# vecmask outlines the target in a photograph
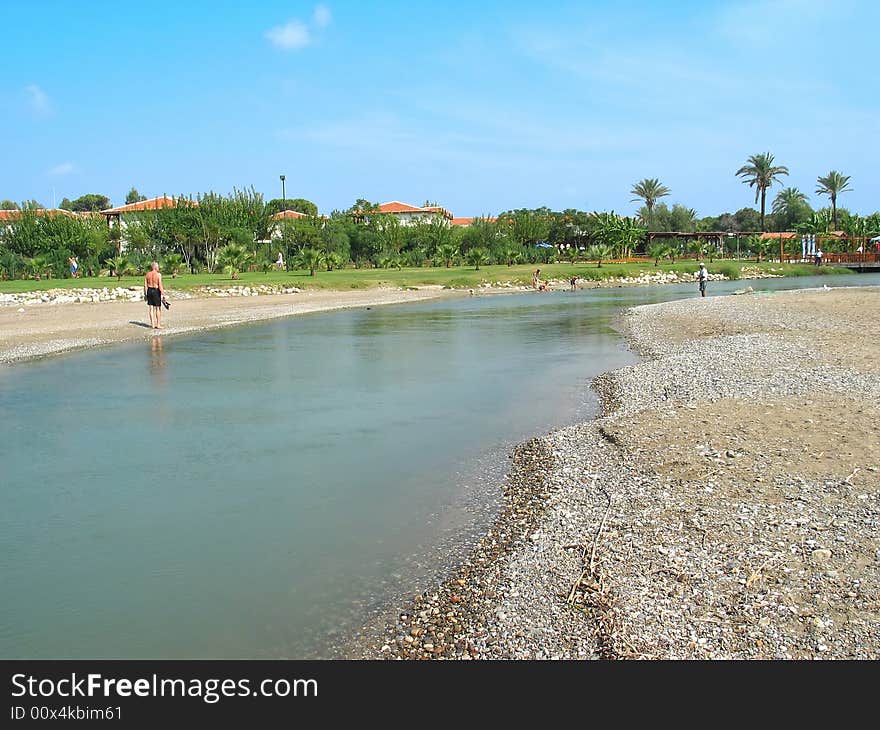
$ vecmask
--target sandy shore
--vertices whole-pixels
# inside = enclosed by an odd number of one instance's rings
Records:
[[[876,659],[880,654],[880,332],[879,288],[854,288],[684,300],[630,309],[623,320],[626,333],[645,361],[597,379],[605,413],[594,421],[562,429],[518,447],[504,490],[506,508],[465,564],[445,583],[419,596],[365,653],[390,658],[821,658]]]
[[[157,331],[150,329],[147,308],[142,302],[66,303],[60,306],[42,305],[21,308],[10,306],[0,307],[0,363],[6,364],[67,351],[130,341],[150,339]],[[163,310],[163,335],[175,335],[245,323],[329,310],[425,300],[439,297],[460,296],[467,293],[439,289],[411,290],[370,289],[359,291],[305,291],[295,294],[280,294],[255,297],[203,298],[175,300],[170,310]]]

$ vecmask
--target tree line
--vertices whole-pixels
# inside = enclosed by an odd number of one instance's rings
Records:
[[[630,191],[643,204],[635,216],[574,209],[555,211],[547,207],[503,211],[495,217],[476,217],[470,226],[453,226],[440,215],[404,226],[396,215],[380,213],[378,204],[360,198],[349,207],[321,217],[315,204],[304,198],[266,200],[253,189],[237,189],[226,195],[210,192],[193,197],[175,196],[175,206],[123,215],[124,226],[108,225],[103,216],[43,215],[38,201],[0,201],[0,207],[21,211],[0,226],[0,278],[67,276],[69,256],[77,258],[82,273],[89,276],[141,272],[155,259],[174,277],[181,271],[212,273],[227,272],[235,279],[242,270],[271,270],[280,251],[286,265],[314,272],[351,266],[392,268],[431,266],[546,263],[559,259],[602,261],[627,258],[638,252],[672,260],[689,252],[717,257],[738,252],[759,258],[767,253],[767,243],[754,235],[743,242],[723,239],[720,251],[707,239],[684,244],[667,240],[644,245],[648,232],[755,232],[770,229],[819,233],[842,229],[853,239],[880,234],[880,213],[862,217],[837,206],[838,196],[849,190],[850,178],[834,171],[818,179],[816,192],[828,196],[832,207],[813,211],[805,195],[794,188],[782,188],[773,200],[770,215],[763,209],[766,192],[788,170],[767,153],[753,156],[735,174],[755,190],[761,209],[749,208],[701,218],[688,206],[659,202],[672,192],[656,178],[641,179]],[[111,207],[106,195],[88,194],[68,203],[67,210],[93,212]],[[278,221],[271,217],[282,210],[295,210],[304,216]],[[829,240],[824,248],[829,252],[852,245],[848,241]],[[133,187],[125,198],[130,203],[146,199]],[[800,245],[792,240],[790,254]]]

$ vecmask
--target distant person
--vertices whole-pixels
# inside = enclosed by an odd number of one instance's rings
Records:
[[[539,268],[534,271],[533,276],[533,285],[535,289],[540,289],[540,270]]]
[[[699,266],[698,274],[699,290],[702,297],[706,297],[706,288],[709,276],[705,264],[701,262]]]
[[[821,266],[822,262],[823,253],[820,247],[816,250],[815,257],[815,265],[817,266]]]
[[[283,256],[281,251],[279,251],[277,257],[275,264],[278,270],[284,270],[285,266]]]
[[[78,278],[78,263],[75,257],[69,257],[68,260],[70,271],[72,278]]]
[[[155,329],[161,329],[161,310],[163,301],[165,294],[161,273],[159,273],[159,264],[155,261],[151,263],[151,268],[145,276],[144,287],[144,293],[149,313],[151,327]]]
[[[573,276],[572,275],[569,282],[571,291],[575,291],[577,288],[577,278],[579,277]]]

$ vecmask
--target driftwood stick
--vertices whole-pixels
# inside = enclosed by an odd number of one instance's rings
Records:
[[[583,581],[588,575],[593,576],[595,572],[595,562],[599,539],[603,531],[612,507],[612,500],[610,495],[604,488],[602,491],[606,496],[608,503],[601,521],[592,541],[592,547],[590,553],[590,559],[588,564],[582,571],[580,575],[573,585],[569,593],[567,601],[570,604],[574,603],[576,594]],[[586,559],[587,544],[583,545],[582,562]],[[592,483],[595,484],[595,477]]]

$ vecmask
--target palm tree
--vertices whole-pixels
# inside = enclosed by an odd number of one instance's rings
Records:
[[[183,259],[179,254],[173,253],[165,256],[163,260],[163,268],[171,273],[172,278],[176,278],[180,269],[183,265]]]
[[[774,198],[771,209],[774,214],[782,214],[787,216],[794,209],[801,205],[808,204],[808,199],[806,194],[793,187],[785,187]]]
[[[662,242],[654,242],[649,245],[647,252],[649,257],[655,259],[655,266],[658,266],[661,259],[669,256],[671,247],[667,244]]]
[[[844,175],[837,171],[833,170],[826,176],[817,178],[817,186],[816,193],[829,196],[832,206],[832,220],[835,230],[837,230],[837,198],[840,193],[853,190],[849,186],[850,176]]]
[[[339,269],[343,268],[345,261],[342,255],[336,252],[331,252],[325,255],[325,264],[328,271],[332,271],[334,269]]]
[[[316,269],[324,262],[324,253],[318,249],[312,248],[305,248],[300,251],[295,260],[297,265],[310,270],[310,276],[314,276]]]
[[[644,179],[635,184],[630,192],[636,196],[631,202],[635,202],[643,199],[649,214],[653,211],[654,205],[659,198],[670,195],[671,191],[669,188],[661,184],[658,178]]]
[[[132,268],[132,265],[126,257],[120,255],[109,259],[105,262],[112,274],[116,276],[119,282],[123,276],[131,272]]]
[[[443,244],[437,247],[436,256],[439,260],[444,262],[446,268],[450,268],[455,259],[459,255],[458,247],[453,244]]]
[[[759,154],[748,157],[747,164],[741,167],[735,174],[743,178],[743,183],[755,188],[755,204],[760,198],[760,208],[761,228],[764,232],[766,190],[781,176],[789,174],[788,168],[784,166],[773,166],[774,157],[770,152]]]
[[[390,255],[383,257],[379,260],[379,267],[386,269],[395,268],[399,270],[402,268],[401,260],[400,256],[396,255]]]
[[[522,256],[522,248],[519,246],[514,244],[510,244],[505,246],[501,253],[508,267],[520,261]]]
[[[597,268],[601,268],[603,260],[611,258],[613,254],[613,249],[608,244],[594,244],[588,248],[586,254],[588,259],[595,260],[597,261]]]
[[[251,263],[253,259],[253,254],[245,247],[239,244],[231,243],[223,247],[218,253],[218,257],[217,262],[223,269],[230,272],[232,279],[237,279],[239,272],[247,268]]]
[[[467,262],[475,267],[475,270],[479,270],[481,265],[488,263],[489,258],[486,249],[480,247],[476,247],[469,250],[466,255]]]

